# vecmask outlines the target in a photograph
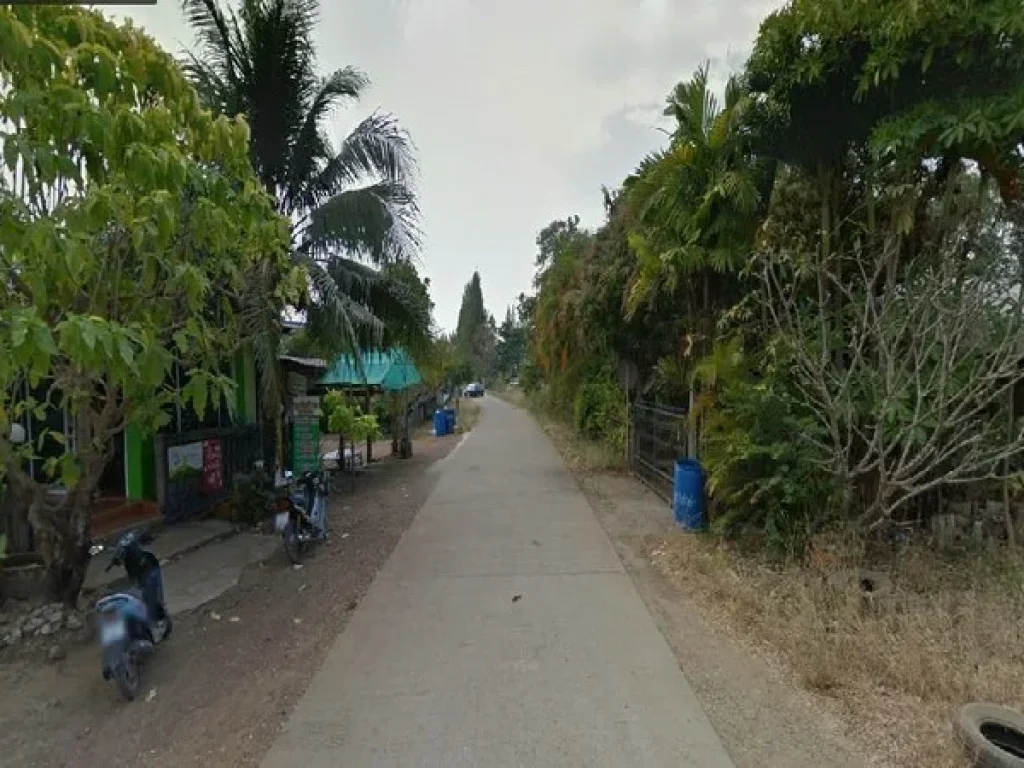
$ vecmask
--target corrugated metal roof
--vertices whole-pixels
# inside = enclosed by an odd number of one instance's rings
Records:
[[[320,380],[321,384],[328,386],[366,386],[377,387],[389,391],[403,390],[421,383],[422,378],[412,359],[404,349],[395,348],[388,350],[371,350],[361,354],[362,372],[353,356],[348,354],[340,356]]]
[[[283,362],[289,362],[301,367],[323,370],[326,371],[329,367],[325,360],[317,358],[307,358],[288,355],[279,355],[279,360]]]

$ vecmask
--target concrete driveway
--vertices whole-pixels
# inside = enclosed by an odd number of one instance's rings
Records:
[[[265,768],[308,766],[695,766],[715,768],[733,765],[592,511],[554,449],[527,414],[489,396],[479,425],[441,466],[438,485],[361,603],[264,761]]]

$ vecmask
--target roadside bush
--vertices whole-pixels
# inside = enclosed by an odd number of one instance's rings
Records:
[[[541,382],[540,372],[537,366],[531,363],[527,363],[522,366],[519,379],[520,386],[524,393],[529,395],[536,391],[539,387]]]
[[[813,421],[800,415],[791,396],[780,379],[771,374],[759,379],[748,374],[732,377],[720,386],[713,405],[704,416],[702,436],[702,460],[708,475],[708,489],[715,502],[716,511],[711,520],[712,529],[720,534],[733,536],[755,530],[763,535],[765,546],[775,554],[788,558],[802,555],[813,535],[835,519],[838,510],[834,485],[811,445],[800,436],[817,427]]]
[[[573,425],[584,438],[602,440],[617,448],[623,447],[625,441],[626,407],[623,393],[609,370],[602,368],[599,372],[585,378],[573,401]]]

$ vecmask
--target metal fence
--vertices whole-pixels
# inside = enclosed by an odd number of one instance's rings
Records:
[[[159,435],[156,440],[156,482],[158,502],[168,522],[178,522],[192,518],[228,496],[232,491],[236,475],[251,472],[262,456],[261,430],[257,424],[240,426],[199,430],[177,434]]]
[[[628,466],[630,473],[640,479],[666,500],[671,500],[674,482],[674,464],[677,459],[689,457],[688,440],[688,419],[686,410],[643,402],[636,402],[630,406],[628,449]]]

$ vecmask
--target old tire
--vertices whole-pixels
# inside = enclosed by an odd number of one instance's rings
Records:
[[[1009,708],[987,704],[968,704],[961,709],[956,720],[957,734],[977,768],[1024,768],[1024,716]]]

